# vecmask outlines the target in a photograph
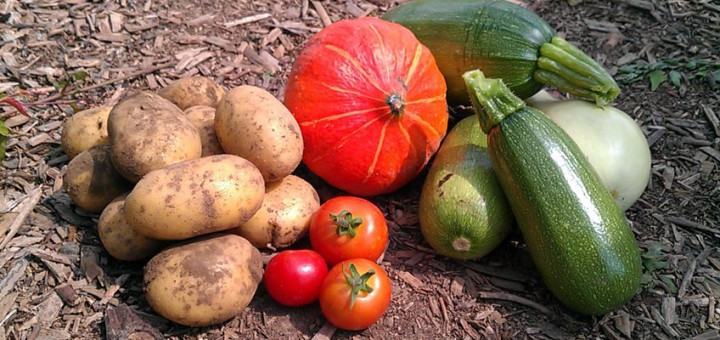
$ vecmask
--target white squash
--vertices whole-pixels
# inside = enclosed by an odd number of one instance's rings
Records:
[[[637,124],[631,117],[622,111],[610,106],[603,108],[597,106],[593,103],[580,100],[557,100],[546,92],[542,91],[527,100],[528,104],[542,111],[568,134],[574,140],[591,164],[620,207],[624,211],[634,204],[644,191],[650,178],[651,162],[651,154],[646,138]]]

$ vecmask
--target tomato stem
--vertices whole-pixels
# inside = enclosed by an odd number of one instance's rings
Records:
[[[352,288],[351,292],[351,296],[350,309],[352,309],[356,300],[358,294],[361,291],[368,293],[372,293],[373,288],[368,285],[367,282],[376,272],[372,269],[369,270],[361,276],[352,262],[349,266],[349,276],[345,271],[344,264],[342,268],[342,273],[345,278],[347,282]]]
[[[363,221],[361,217],[353,218],[352,213],[348,210],[344,209],[338,215],[330,214],[331,221],[335,222],[337,227],[336,231],[339,236],[348,236],[352,238],[356,237],[356,233],[355,229],[361,225]]]

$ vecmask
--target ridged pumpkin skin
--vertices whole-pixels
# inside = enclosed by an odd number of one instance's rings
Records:
[[[447,130],[446,84],[431,53],[424,45],[420,44],[411,32],[402,26],[375,18],[362,18],[336,22],[312,37],[298,56],[288,81],[285,96],[285,103],[300,125],[305,145],[303,160],[310,170],[332,185],[355,195],[370,196],[394,191],[416,177],[436,151]]]
[[[421,42],[429,48],[437,59],[438,64],[447,81],[448,91],[448,98],[451,102],[462,103],[469,102],[462,75],[465,71],[479,69],[483,71],[488,78],[502,78],[506,84],[518,97],[525,98],[531,96],[542,88],[542,84],[533,79],[541,45],[550,42],[555,33],[549,25],[537,15],[531,11],[512,3],[502,0],[416,0],[397,7],[384,15],[383,19],[401,24],[411,30]]]

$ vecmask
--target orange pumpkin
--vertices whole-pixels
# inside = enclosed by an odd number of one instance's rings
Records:
[[[402,26],[375,18],[363,18],[335,22],[312,37],[298,56],[288,81],[284,102],[300,124],[305,145],[303,160],[310,170],[332,185],[353,194],[367,196],[392,192],[416,177],[436,151],[447,130],[446,84],[430,51],[416,39],[412,33]]]

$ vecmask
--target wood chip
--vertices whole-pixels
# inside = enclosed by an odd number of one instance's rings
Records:
[[[624,311],[620,310],[614,319],[615,326],[625,337],[630,339],[635,325],[635,321],[631,319],[629,314]]]
[[[325,322],[318,332],[310,339],[313,340],[330,340],[334,334],[336,332],[337,328],[328,322]]]
[[[717,330],[711,330],[704,333],[698,335],[691,338],[687,338],[686,340],[715,340],[720,339],[720,332]]]
[[[241,19],[228,22],[224,23],[225,28],[231,28],[237,26],[246,24],[266,19],[271,17],[271,13],[262,13],[258,14],[242,18]]]
[[[155,328],[141,319],[125,304],[120,304],[116,307],[108,307],[106,311],[105,320],[105,324],[106,336],[108,340],[137,339],[141,339],[145,340],[150,339],[164,339],[163,335]]]
[[[701,147],[700,150],[701,150],[717,160],[719,163],[720,161],[720,151],[708,146],[709,147]]]
[[[497,268],[479,264],[479,263],[467,261],[456,261],[458,264],[482,274],[493,276],[509,280],[520,282],[527,282],[530,278],[526,275],[509,268]]]
[[[99,266],[99,256],[97,251],[94,247],[86,246],[81,246],[81,254],[80,267],[89,283],[95,279],[103,275],[103,270]]]
[[[720,120],[713,110],[708,106],[704,104],[700,104],[708,120],[711,124],[717,137],[720,137]]]
[[[25,268],[27,268],[28,262],[26,259],[23,258],[15,262],[15,264],[0,282],[0,299],[1,299],[10,292],[15,289],[15,284],[22,278],[25,273]]]
[[[707,232],[713,234],[713,235],[718,233],[718,230],[706,226],[700,223],[695,222],[679,216],[669,216],[665,217],[666,221],[677,225],[682,227],[691,228]]]
[[[672,337],[676,337],[675,338],[679,337],[679,333],[671,326],[664,320],[658,309],[653,306],[651,307],[650,308],[651,314],[653,318],[658,324],[664,332]]]
[[[66,304],[73,306],[77,305],[80,299],[80,297],[76,292],[72,285],[66,283],[58,286],[55,289],[55,291]]]
[[[19,294],[18,292],[14,292],[9,294],[2,298],[0,298],[0,325],[2,322],[13,307]],[[2,331],[0,328],[0,334]]]
[[[205,23],[213,21],[215,19],[215,15],[213,14],[205,14],[191,20],[186,23],[190,26],[195,26],[205,24]]]
[[[687,289],[695,273],[697,266],[705,260],[713,250],[713,247],[707,247],[696,257],[691,261],[689,266],[683,277],[681,284],[678,289],[678,298],[683,298],[687,291]]]
[[[456,296],[458,296],[462,295],[463,289],[464,283],[465,285],[465,280],[459,276],[455,276],[452,281],[450,288],[451,293]]]
[[[326,27],[332,24],[332,20],[329,17],[325,9],[320,1],[312,1],[313,7],[314,7],[324,26]]]
[[[674,297],[665,297],[662,301],[661,309],[664,320],[670,325],[676,324],[678,320],[676,312],[676,301]]]
[[[108,42],[124,42],[130,40],[131,40],[131,38],[128,34],[120,33],[95,33],[97,34],[93,34],[93,39],[94,38],[101,41]]]
[[[403,281],[410,285],[413,289],[418,290],[423,287],[423,282],[416,277],[410,273],[405,271],[398,271],[397,274]]]
[[[588,19],[583,19],[583,20],[591,31],[592,30],[603,32],[619,32],[619,30],[616,25],[610,22],[604,21],[599,21]]]
[[[2,242],[0,242],[0,250],[2,250],[10,241],[15,235],[31,211],[33,210],[40,200],[42,193],[42,187],[38,187],[28,194],[26,201],[11,225],[10,224],[9,230]]]
[[[204,37],[204,42],[214,45],[218,46],[229,52],[236,52],[236,48],[234,44],[230,41],[217,37]]]
[[[506,293],[498,292],[494,292],[480,291],[478,297],[484,299],[494,299],[505,300],[515,302],[535,309],[549,316],[554,317],[557,315],[551,311],[551,310],[535,302],[520,296],[515,295]]]

